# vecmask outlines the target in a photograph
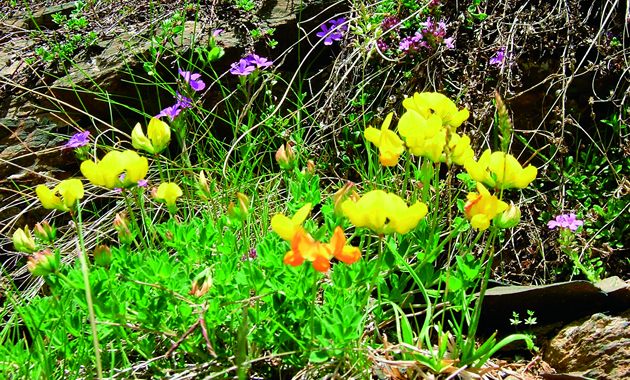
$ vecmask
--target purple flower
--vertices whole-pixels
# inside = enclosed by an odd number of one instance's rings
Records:
[[[255,64],[257,68],[267,67],[273,65],[273,61],[271,61],[264,57],[261,57],[255,54],[253,54],[246,58],[246,59],[249,64]]]
[[[330,26],[330,29],[327,25],[323,24],[321,27],[322,31],[319,32],[315,35],[321,38],[325,37],[324,42],[325,45],[332,45],[333,41],[337,41],[341,38],[341,34],[339,33],[335,33],[335,28]]]
[[[343,24],[347,21],[346,20],[344,17],[342,17],[336,20],[333,19],[329,21],[331,25],[330,26],[331,29],[337,29],[341,32],[346,31],[348,26]]]
[[[232,63],[230,71],[230,73],[234,75],[247,76],[253,72],[256,68],[255,66],[251,66],[249,60],[245,59],[240,59],[239,62]]]
[[[212,36],[215,37],[219,36],[224,30],[225,29],[215,29],[217,30],[213,31]]]
[[[174,107],[180,107],[184,109],[188,108],[192,108],[192,99],[183,96],[178,92],[176,90],[176,96],[177,102]]]
[[[444,44],[450,49],[454,49],[455,47],[453,43],[454,39],[454,37],[450,37],[443,40]]]
[[[180,69],[179,70],[179,74],[183,76],[184,77],[184,81],[189,84],[194,91],[200,91],[204,89],[206,85],[205,84],[201,79],[200,81],[201,74],[197,73],[192,73],[189,71],[184,71]]]
[[[77,148],[85,146],[89,143],[88,137],[91,133],[89,131],[85,131],[83,132],[77,133],[72,136],[65,146],[65,148]]]
[[[137,182],[137,186],[140,187],[145,187],[149,184],[148,183],[145,179],[141,179]],[[119,188],[116,187],[112,189],[117,193],[121,193],[123,189]],[[123,182],[125,177],[125,173],[123,173],[119,176],[119,180],[122,182]]]
[[[505,53],[505,47],[503,47],[497,51],[495,56],[490,59],[489,62],[490,65],[496,65],[500,67],[504,67]]]
[[[249,250],[248,253],[243,255],[242,257],[242,261],[247,261],[247,260],[251,261],[257,258],[258,257],[257,253],[256,248],[253,248]]]
[[[558,215],[555,220],[548,221],[548,228],[553,229],[557,227],[567,228],[573,231],[577,230],[581,226],[585,223],[581,220],[576,219],[575,213],[566,214]]]
[[[173,121],[175,117],[179,115],[181,111],[181,109],[179,109],[180,104],[179,102],[174,105],[174,106],[163,109],[159,114],[154,117],[157,118],[168,116],[169,117],[171,121]]]
[[[387,17],[382,20],[381,24],[381,28],[386,32],[392,30],[395,32],[398,32],[400,28],[399,21],[397,18],[393,17]]]

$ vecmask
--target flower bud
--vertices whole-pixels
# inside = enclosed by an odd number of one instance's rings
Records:
[[[52,243],[56,238],[56,231],[55,227],[50,225],[46,220],[44,222],[36,224],[34,230],[35,236],[41,240],[48,243]]]
[[[107,245],[100,245],[95,248],[94,253],[94,261],[97,266],[105,267],[109,267],[113,260],[112,253],[110,249]]]
[[[203,200],[209,200],[211,197],[211,193],[209,185],[204,172],[203,169],[200,173],[198,181],[199,189],[199,194]]]
[[[494,223],[495,225],[501,228],[511,228],[516,226],[520,221],[521,217],[521,213],[520,209],[516,206],[512,204],[510,204],[507,209],[496,217],[495,216]]]
[[[352,189],[355,185],[351,182],[347,182],[346,184],[333,195],[333,208],[334,212],[337,217],[343,217],[344,215],[343,211],[341,206],[343,202],[354,194],[356,194],[356,191]],[[357,193],[357,197],[355,201],[359,198]],[[350,194],[352,190],[353,194]]]
[[[306,173],[310,175],[314,175],[316,171],[316,167],[314,162],[312,160],[308,160],[307,164]]]
[[[239,192],[239,193],[236,194],[238,202],[238,206],[240,210],[243,214],[245,218],[249,215],[250,199],[248,196]]]
[[[37,246],[27,226],[25,226],[24,230],[20,228],[15,231],[13,235],[13,243],[16,249],[21,252],[28,253],[32,253],[37,250]]]
[[[187,294],[192,295],[197,297],[201,297],[207,293],[211,287],[213,283],[210,271],[210,268],[207,268],[198,275],[195,278],[192,283],[192,290]]]
[[[119,242],[122,244],[131,244],[135,239],[135,234],[132,229],[130,222],[127,218],[123,213],[118,213],[115,217],[113,225],[118,233]]]
[[[60,264],[60,258],[49,250],[45,250],[43,251],[34,253],[34,256],[28,258],[27,267],[30,273],[34,276],[42,276],[54,273],[59,270]]]
[[[129,228],[130,223],[127,217],[122,213],[115,214],[115,218],[113,224],[114,228],[118,231],[119,231],[124,228],[130,229]]]
[[[284,144],[280,147],[276,153],[275,158],[282,170],[292,170],[295,164],[296,160],[296,156],[290,144],[291,143],[286,143],[286,149]]]
[[[228,205],[227,214],[230,219],[236,219],[243,220],[242,216],[239,210],[238,211],[234,202],[232,202]]]

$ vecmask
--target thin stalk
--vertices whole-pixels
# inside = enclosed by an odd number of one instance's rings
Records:
[[[137,221],[136,217],[129,199],[127,196],[127,192],[123,188],[123,197],[127,206],[132,222],[134,225],[134,227],[140,236],[141,244],[142,242],[143,249],[148,250],[148,246],[145,241],[144,239],[144,235],[141,230]]]
[[[89,315],[92,334],[94,348],[95,350],[95,357],[98,379],[102,379],[102,367],[99,346],[99,342],[96,327],[95,317],[89,280],[89,270],[87,261],[83,235],[82,232],[82,221],[80,207],[77,200],[76,207],[77,212],[70,212],[72,218],[77,228],[77,233],[79,240],[80,247],[79,258],[84,279],[85,291]]]

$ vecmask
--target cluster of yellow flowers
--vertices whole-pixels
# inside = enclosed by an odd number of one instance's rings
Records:
[[[469,111],[465,108],[459,111],[455,104],[443,94],[435,93],[415,93],[413,97],[407,98],[403,102],[406,111],[399,120],[398,126],[399,134],[405,138],[405,144],[395,132],[389,129],[392,118],[391,112],[386,118],[382,125],[380,130],[370,127],[365,130],[365,138],[378,147],[381,164],[385,166],[395,166],[400,156],[405,150],[405,145],[413,155],[425,157],[434,162],[454,162],[462,166],[466,160],[473,157],[474,153],[470,147],[470,140],[468,136],[460,136],[455,133],[456,129],[469,117]],[[445,153],[448,138],[449,156]]]
[[[138,185],[144,179],[148,172],[148,160],[134,151],[127,150],[123,151],[110,151],[98,162],[88,160],[83,162],[80,167],[81,172],[92,184],[110,189],[117,188],[129,189]],[[75,211],[76,201],[84,197],[84,189],[82,183],[79,179],[71,179],[62,181],[51,190],[44,185],[39,185],[36,189],[36,193],[43,206],[48,209],[56,209],[62,211]],[[132,145],[137,149],[141,149],[151,154],[157,155],[167,147],[171,137],[170,127],[162,121],[152,117],[148,127],[148,137],[144,135],[139,122],[135,127],[132,133]],[[183,194],[181,189],[176,183],[161,183],[157,191],[156,199],[165,202],[171,211],[175,206],[176,199]]]
[[[511,226],[516,217],[520,218],[520,211],[513,206],[510,210],[511,221],[506,220],[504,213],[508,209],[508,205],[489,192],[482,184],[494,189],[526,188],[537,177],[537,169],[530,164],[524,169],[513,155],[502,152],[493,152],[486,150],[476,162],[469,136],[456,134],[456,130],[470,115],[467,109],[458,110],[457,106],[443,94],[435,93],[416,93],[402,102],[406,110],[398,122],[398,132],[405,140],[404,142],[395,132],[389,129],[392,119],[392,114],[387,115],[380,130],[368,126],[364,137],[378,147],[380,161],[383,166],[395,166],[406,147],[412,155],[424,157],[436,163],[441,162],[453,163],[464,166],[471,178],[478,182],[478,193],[470,193],[464,210],[473,227],[483,230],[488,228],[491,220],[499,217],[501,226]],[[357,225],[365,223],[361,220],[353,221]]]

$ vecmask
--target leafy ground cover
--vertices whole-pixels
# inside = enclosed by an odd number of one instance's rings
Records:
[[[4,222],[8,254],[3,266],[0,368],[6,378],[460,378],[490,378],[519,368],[524,377],[542,369],[533,336],[518,326],[536,324],[535,310],[513,310],[513,331],[480,336],[478,329],[484,296],[491,279],[516,284],[547,284],[579,278],[594,282],[613,274],[628,279],[629,143],[627,125],[625,46],[627,12],[619,2],[532,3],[522,8],[511,3],[416,1],[349,2],[334,14],[316,3],[299,4],[290,38],[263,23],[267,3],[240,1],[210,2],[8,2],[1,7],[1,20],[28,20],[8,32],[2,42],[30,39],[19,63],[24,68],[0,79],[7,99],[56,93],[45,84],[99,59],[108,30],[135,35],[146,48],[125,66],[126,80],[137,92],[116,98],[98,86],[72,89],[77,99],[92,95],[111,109],[108,123],[86,102],[81,110],[59,101],[50,112],[77,130],[59,137],[78,164],[70,178],[48,178],[28,187],[17,187],[3,207],[23,202],[39,216],[30,227],[18,217]],[[521,350],[530,364],[495,365],[505,347]],[[49,20],[38,16],[37,9],[61,4]]]

